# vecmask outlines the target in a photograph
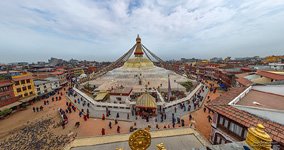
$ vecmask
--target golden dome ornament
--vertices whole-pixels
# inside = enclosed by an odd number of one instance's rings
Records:
[[[151,144],[151,137],[150,133],[146,130],[144,130],[140,129],[136,131],[130,135],[128,143],[129,143],[129,147],[133,150],[146,150]]]

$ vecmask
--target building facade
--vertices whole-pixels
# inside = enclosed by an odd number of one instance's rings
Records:
[[[59,88],[60,88],[59,82],[60,81],[56,78],[49,77],[51,78],[47,78],[43,80],[36,80],[34,81],[36,89],[36,92],[38,96],[46,95],[47,94]]]
[[[17,101],[18,100],[17,97],[15,97],[13,89],[13,83],[11,79],[0,79],[0,107],[8,105]]]
[[[14,95],[17,97],[22,98],[36,95],[36,90],[35,90],[33,78],[31,73],[24,72],[17,75],[12,76],[13,83],[13,87]]]

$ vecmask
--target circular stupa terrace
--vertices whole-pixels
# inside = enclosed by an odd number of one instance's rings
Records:
[[[120,87],[120,86],[132,88],[134,92],[144,92],[146,87],[151,89],[160,89],[160,91],[167,91],[168,89],[168,77],[169,75],[172,90],[186,91],[185,87],[179,84],[190,80],[185,77],[181,76],[175,73],[174,72],[160,67],[154,66],[151,68],[127,68],[123,67],[117,68],[113,70],[108,72],[103,76],[88,82],[91,86],[95,85],[96,89],[96,91],[105,91],[110,90],[116,87]],[[139,81],[141,81],[140,85]]]

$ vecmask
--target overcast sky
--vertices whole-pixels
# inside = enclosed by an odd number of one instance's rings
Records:
[[[107,60],[114,60],[120,56],[133,46],[138,33],[142,39],[142,42],[145,46],[163,59],[178,59],[182,57],[187,58],[204,58],[233,56],[232,57],[277,55],[284,54],[284,0],[168,0],[146,0],[144,1],[132,0],[49,0],[0,0],[0,62],[4,63],[9,62],[24,61],[33,62],[41,60],[47,61],[48,58],[55,57],[67,59],[71,58],[102,61]]]

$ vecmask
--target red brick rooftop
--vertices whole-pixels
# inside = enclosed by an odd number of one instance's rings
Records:
[[[264,119],[249,113],[245,111],[240,110],[227,104],[231,101],[246,89],[242,87],[240,88],[233,88],[229,91],[223,94],[215,100],[207,104],[206,107],[213,111],[241,124],[247,128],[251,127],[255,127],[258,123],[260,123],[265,126],[265,131],[270,135],[272,139],[279,143],[284,144],[284,125]]]
[[[278,80],[284,80],[284,75],[271,72],[265,71],[257,71],[256,75],[257,73],[258,75],[266,77],[271,79]]]
[[[244,96],[241,100],[237,102],[237,105],[249,106],[261,108],[273,109],[280,110],[284,110],[284,96],[272,93],[265,92],[252,89],[251,91]],[[260,105],[255,104],[253,103],[256,102]]]

